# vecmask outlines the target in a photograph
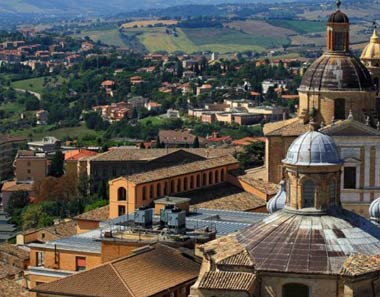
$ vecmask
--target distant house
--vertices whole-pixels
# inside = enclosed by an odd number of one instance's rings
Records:
[[[142,77],[140,76],[132,76],[130,79],[130,81],[132,84],[133,85],[141,84],[143,81]]]
[[[149,102],[145,104],[145,108],[149,111],[159,111],[161,109],[162,105],[158,103],[153,101],[149,101]]]
[[[178,110],[172,109],[168,109],[166,115],[167,118],[180,118],[180,114]]]
[[[59,150],[61,146],[61,142],[57,139],[54,137],[45,137],[40,141],[38,141],[28,142],[28,146],[30,150],[40,152],[50,153]]]
[[[189,130],[160,130],[159,133],[160,142],[166,147],[192,147],[197,136],[193,135]],[[200,143],[200,144],[204,144],[204,139],[202,138],[198,138]]]
[[[44,110],[39,110],[35,112],[36,121],[37,125],[46,125],[48,121],[48,117],[49,115],[48,111]]]
[[[101,87],[104,89],[105,89],[107,95],[111,96],[112,98],[114,94],[113,95],[113,91],[115,84],[115,82],[111,80],[106,80],[101,83]]]
[[[199,96],[205,94],[210,94],[212,90],[212,86],[209,84],[203,84],[202,86],[198,87],[197,88],[196,95]]]

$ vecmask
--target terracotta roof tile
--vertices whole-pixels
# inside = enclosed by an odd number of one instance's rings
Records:
[[[264,135],[267,136],[298,136],[308,131],[309,130],[309,126],[304,124],[302,120],[298,118],[294,118],[288,120],[271,123],[266,124],[264,127]]]
[[[102,207],[86,212],[75,217],[74,216],[74,220],[96,221],[101,222],[102,222],[108,219],[109,217],[109,205]]]
[[[117,161],[140,160],[146,160],[148,161],[165,156],[169,154],[177,152],[182,150],[196,155],[208,158],[213,158],[223,156],[228,154],[232,154],[235,152],[235,148],[225,149],[203,149],[205,148],[184,149],[135,149],[117,148],[110,151],[90,158],[91,161]]]
[[[199,273],[200,265],[196,262],[175,249],[161,244],[157,244],[151,248],[111,262],[102,265],[96,268],[86,271],[49,283],[38,286],[31,291],[67,295],[73,295],[103,297],[130,297],[151,296],[186,282],[195,281]]]
[[[30,296],[30,293],[24,288],[20,285],[14,281],[5,279],[1,280],[0,281],[0,297],[26,297]]]
[[[375,255],[375,256],[360,254],[355,254],[346,259],[342,266],[341,273],[342,275],[351,276],[355,277],[360,275],[377,271],[380,271],[380,255]]]
[[[210,272],[206,272],[203,276],[200,283],[199,288],[208,289],[228,290],[249,291],[253,287],[255,279],[255,274],[252,273],[238,272],[214,271]]]
[[[250,193],[246,192],[240,188],[227,183],[223,183],[212,187],[207,188],[207,191],[201,189],[193,191],[180,194],[178,196],[189,198],[191,199],[191,203],[196,207],[200,208],[217,209],[233,211],[249,211],[266,205],[266,201]]]
[[[280,187],[276,184],[272,183],[256,178],[253,176],[249,174],[245,175],[238,178],[242,181],[248,184],[266,194],[270,196],[274,195],[278,192],[279,188]]]
[[[201,171],[219,167],[229,165],[238,164],[238,161],[233,157],[229,155],[221,157],[194,162],[181,165],[174,166],[141,173],[123,177],[127,180],[136,184],[140,184],[149,182],[154,181],[162,180],[163,179],[191,173],[198,173]]]

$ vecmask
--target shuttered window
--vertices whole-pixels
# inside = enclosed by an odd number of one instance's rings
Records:
[[[84,257],[76,257],[76,271],[78,271],[85,270],[86,268],[86,258]]]

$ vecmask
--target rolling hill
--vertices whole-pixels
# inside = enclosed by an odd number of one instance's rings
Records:
[[[106,1],[100,0],[0,0],[0,13],[13,14],[23,13],[28,14],[47,14],[54,15],[65,14],[78,15],[83,14],[87,15],[98,14],[113,14],[125,11],[132,11],[142,9],[154,9],[180,5],[193,4],[199,4],[199,0],[110,0]],[[252,3],[259,2],[265,3],[275,2],[272,0],[203,0],[202,4],[240,3]],[[285,2],[285,0],[276,0],[276,2]]]

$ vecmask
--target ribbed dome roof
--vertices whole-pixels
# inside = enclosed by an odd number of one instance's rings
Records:
[[[369,210],[369,214],[371,219],[378,221],[380,221],[380,197],[379,197],[371,203]]]
[[[285,182],[283,181],[281,181],[280,186],[281,186],[279,191],[273,198],[268,201],[267,205],[267,209],[270,214],[272,214],[278,211],[283,209],[286,203],[286,199]]]
[[[309,166],[332,165],[340,164],[342,162],[337,151],[336,146],[332,138],[326,135],[319,132],[314,131],[310,131],[300,136],[293,142],[288,150],[286,158],[283,161],[283,163],[291,165]]]
[[[328,23],[349,23],[349,19],[348,16],[339,10],[338,10],[331,14],[328,20]]]
[[[354,56],[349,52],[345,53],[326,53],[323,55],[312,64],[306,72],[299,89],[301,91],[368,91],[373,90],[373,86],[370,74],[365,66]]]
[[[377,33],[377,30],[375,29],[369,43],[365,48],[362,53],[361,58],[363,60],[380,59],[380,38]]]

